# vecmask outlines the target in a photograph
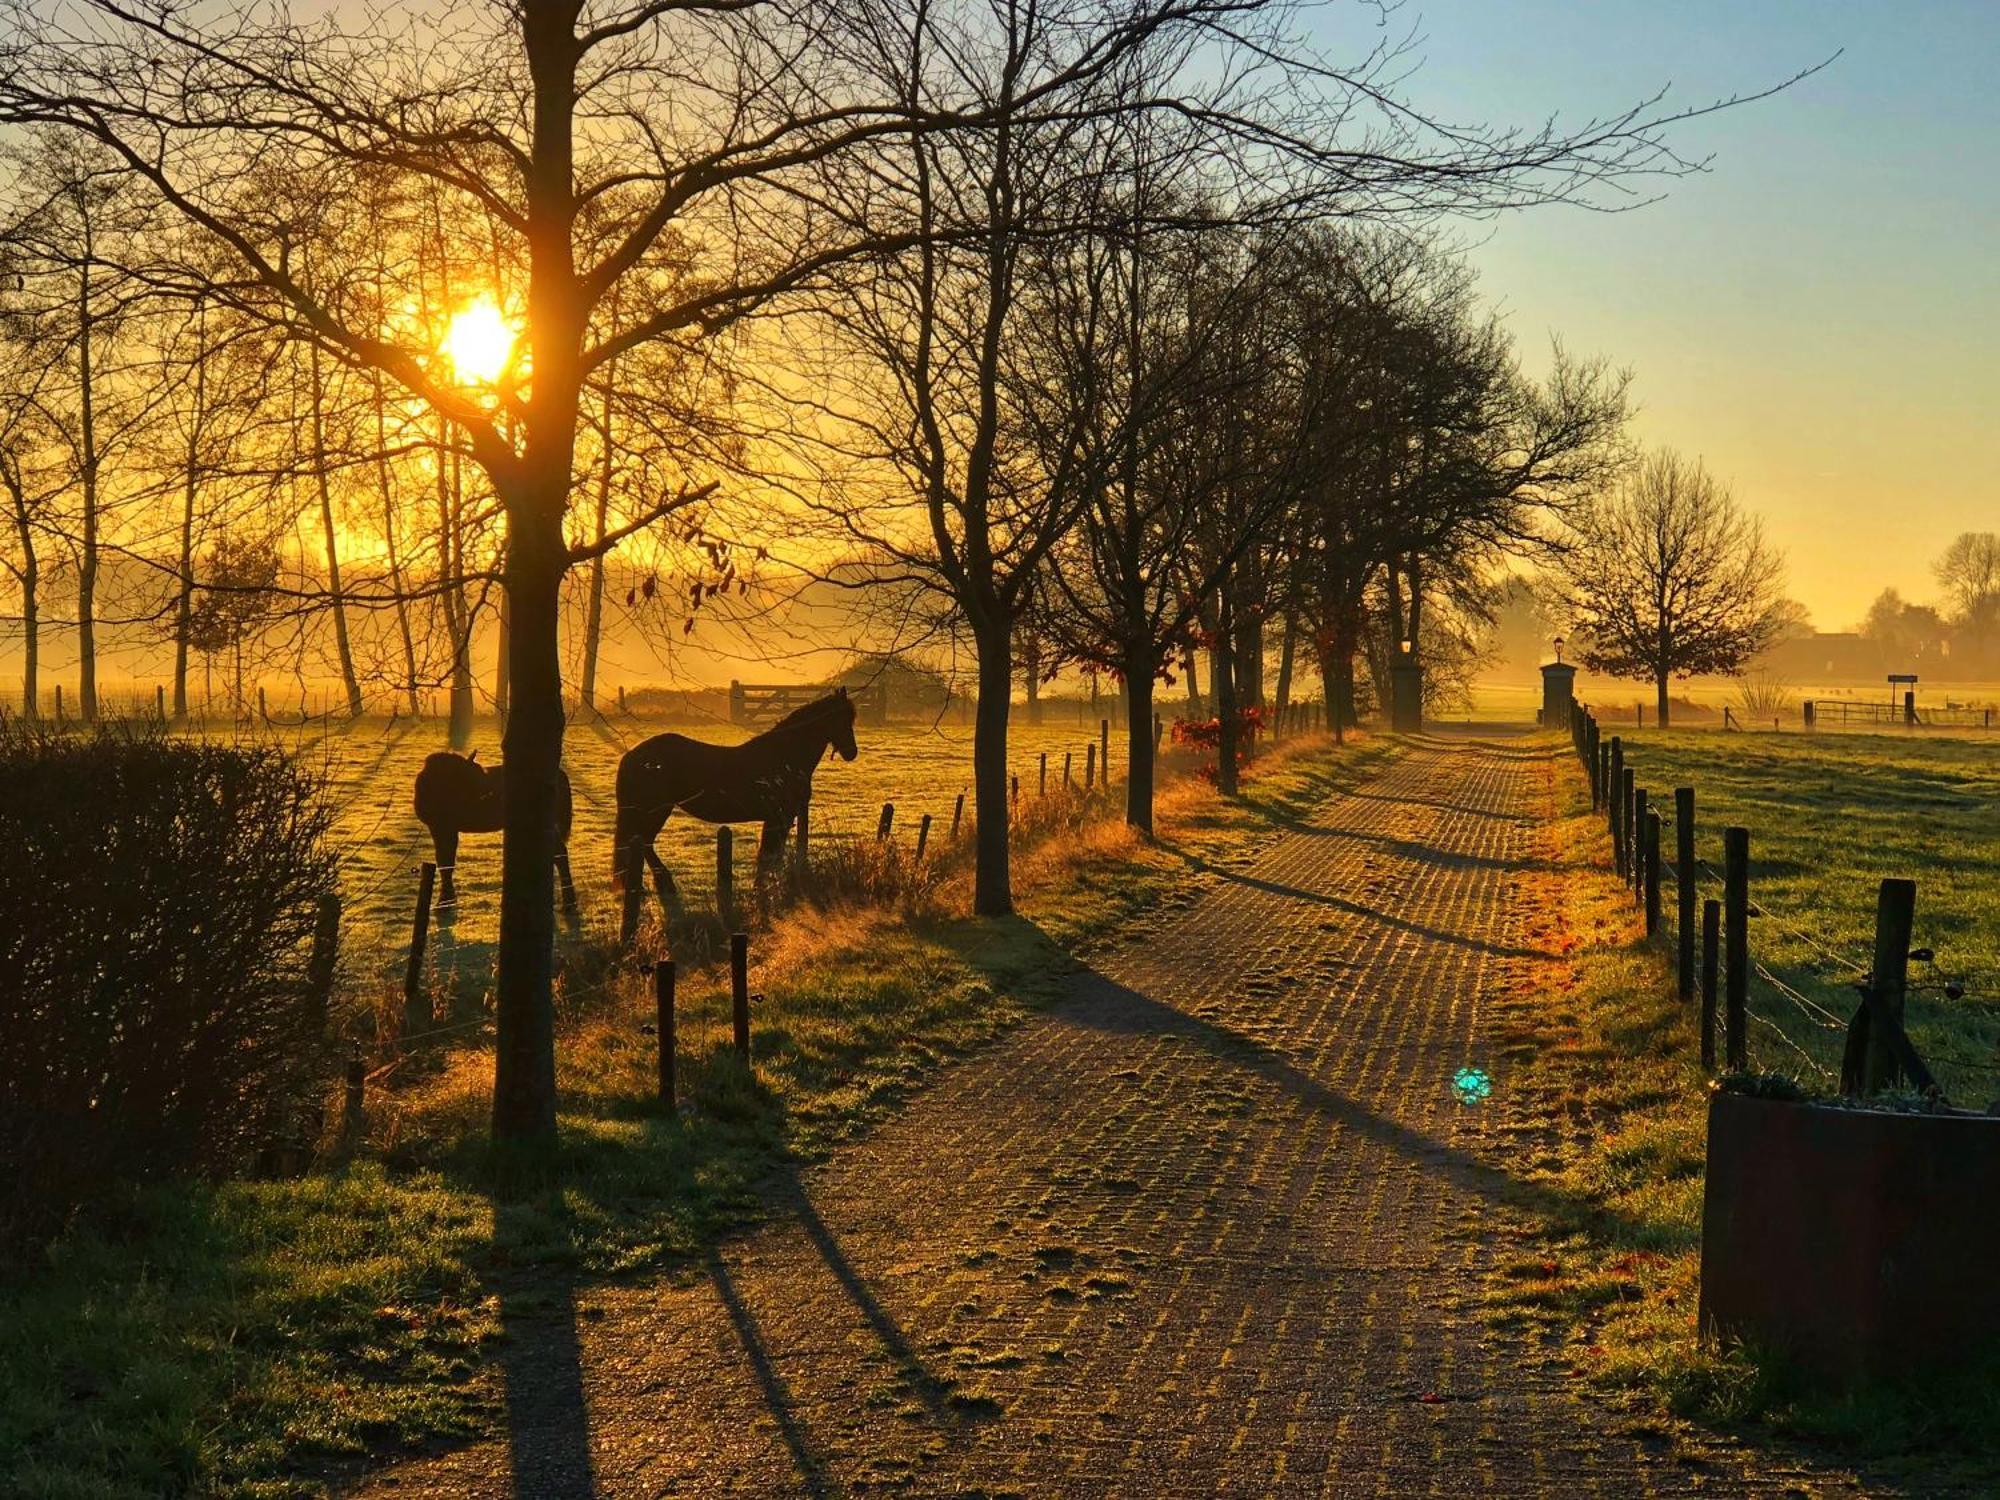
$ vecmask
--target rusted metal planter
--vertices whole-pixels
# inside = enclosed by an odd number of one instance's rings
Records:
[[[2000,1339],[2000,1273],[1996,1273],[1992,1239],[2000,1213],[2000,1119],[1968,1115],[1907,1115],[1717,1093],[1711,1096],[1704,1203],[1700,1322],[1703,1333],[1783,1351],[1807,1370],[1830,1380],[1948,1370],[1990,1353]]]

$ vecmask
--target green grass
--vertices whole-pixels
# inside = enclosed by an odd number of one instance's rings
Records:
[[[1766,1351],[1701,1345],[1696,1335],[1708,1079],[1700,1068],[1693,1009],[1679,1003],[1663,946],[1646,940],[1630,899],[1609,869],[1608,841],[1572,761],[1561,763],[1550,865],[1528,876],[1536,944],[1551,956],[1495,1007],[1495,1043],[1515,1068],[1493,1146],[1531,1183],[1538,1221],[1501,1263],[1487,1310],[1500,1323],[1537,1332],[1639,1425],[1686,1441],[1696,1429],[1720,1430],[1755,1448],[1804,1450],[1862,1471],[1865,1482],[1917,1493],[1993,1493],[2000,1489],[2000,1363],[1952,1372],[1927,1381],[1828,1391]],[[1869,885],[1870,871],[1831,869],[1841,841],[1813,835],[1819,819],[1839,819],[1839,805],[1805,799],[1844,787],[1857,817],[1892,830],[1896,781],[1869,777],[1857,742],[1770,745],[1699,734],[1649,737],[1637,749],[1642,779],[1671,788],[1670,771],[1701,788],[1718,826],[1741,816],[1771,861],[1753,894],[1785,889],[1796,901]],[[1956,763],[1959,746],[1889,742],[1873,750],[1913,758],[1922,777]],[[1967,826],[1982,816],[1954,789],[1949,805]],[[1857,931],[1829,921],[1811,935],[1831,944]],[[1770,962],[1806,970],[1802,952],[1778,947]],[[1788,826],[1790,840],[1758,838],[1760,825]]]
[[[1202,866],[1233,863],[1332,793],[1361,779],[1393,746],[1369,740],[1332,753],[1318,740],[1269,757],[1233,802],[1188,776],[1162,788],[1158,843],[1133,839],[1109,796],[1057,798],[1029,811],[1016,861],[1020,916],[1000,922],[964,918],[962,872],[912,886],[902,901],[793,910],[759,933],[754,950],[754,1070],[744,1071],[728,1046],[727,998],[714,966],[683,966],[680,1002],[682,1112],[668,1117],[654,1103],[655,1051],[647,980],[612,968],[588,941],[572,954],[572,974],[590,973],[595,994],[567,999],[560,1048],[561,1144],[553,1161],[497,1156],[483,1140],[492,1059],[472,1045],[400,1069],[372,1099],[367,1139],[351,1163],[287,1182],[160,1186],[113,1195],[45,1255],[0,1283],[0,1496],[307,1495],[369,1456],[429,1437],[475,1431],[496,1418],[492,1370],[507,1318],[607,1277],[673,1269],[767,1211],[788,1174],[890,1114],[945,1062],[986,1042],[1044,1004],[1091,945],[1193,896]]]
[[[1852,985],[1871,962],[1876,888],[1882,877],[1908,877],[1918,882],[1914,946],[1934,950],[1935,962],[1913,964],[1906,1027],[1953,1102],[1983,1108],[2000,1098],[2000,742],[1910,735],[1723,734],[1710,731],[1654,731],[1625,737],[1628,762],[1664,812],[1663,853],[1670,854],[1672,793],[1677,785],[1696,788],[1699,855],[1719,872],[1723,827],[1738,823],[1750,831],[1753,959],[1844,1022],[1859,1002]],[[1752,1064],[1823,1088],[1837,1082],[1843,1035],[1762,979],[1753,984]],[[1946,982],[1962,984],[1965,998],[1947,999]],[[1719,886],[1703,877],[1701,895],[1720,897]]]

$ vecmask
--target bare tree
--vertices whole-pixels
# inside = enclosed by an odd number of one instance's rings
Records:
[[[1992,532],[1964,532],[1955,537],[1933,565],[1933,571],[1948,600],[1953,624],[1982,665],[2000,634],[2000,536]]]
[[[1580,647],[1577,659],[1589,669],[1654,683],[1660,725],[1669,724],[1669,678],[1715,673],[1734,675],[1774,638],[1783,621],[1779,608],[1782,559],[1763,538],[1761,522],[1740,510],[1730,495],[1698,462],[1659,449],[1647,456],[1624,486],[1578,507],[1569,520],[1571,537],[1558,566],[1562,603]]]

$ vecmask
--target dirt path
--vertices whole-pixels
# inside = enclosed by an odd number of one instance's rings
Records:
[[[1753,1484],[1726,1458],[1692,1468],[1631,1437],[1571,1394],[1563,1370],[1485,1325],[1472,1305],[1498,1236],[1519,1213],[1522,1193],[1482,1142],[1483,1113],[1453,1100],[1452,1073],[1481,1057],[1481,1006],[1524,960],[1511,877],[1530,855],[1548,763],[1533,741],[1500,738],[1424,741],[1175,919],[1077,978],[1073,999],[942,1078],[901,1117],[799,1184],[779,1222],[722,1250],[703,1274],[674,1285],[591,1289],[534,1311],[510,1309],[506,1364],[509,1437],[375,1475],[368,1495],[532,1497],[848,1493],[1189,1496],[1290,1494],[1499,1497],[1837,1493],[1840,1485],[1764,1471]]]

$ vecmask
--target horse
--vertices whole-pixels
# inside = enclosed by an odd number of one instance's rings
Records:
[[[439,905],[455,905],[454,870],[459,834],[500,832],[504,824],[504,764],[488,768],[477,765],[476,752],[469,756],[445,750],[428,755],[414,782],[415,813],[431,834],[442,885]],[[558,846],[566,845],[572,828],[572,794],[568,776],[558,767],[558,793],[555,830]]]
[[[641,742],[622,757],[617,770],[613,882],[627,892],[642,858],[665,893],[673,891],[673,879],[653,845],[669,816],[677,809],[710,823],[762,822],[759,868],[776,860],[791,828],[808,810],[813,772],[829,748],[850,763],[857,757],[854,705],[844,688],[795,711],[743,744],[722,747],[666,732]],[[629,895],[627,912],[637,920]]]

